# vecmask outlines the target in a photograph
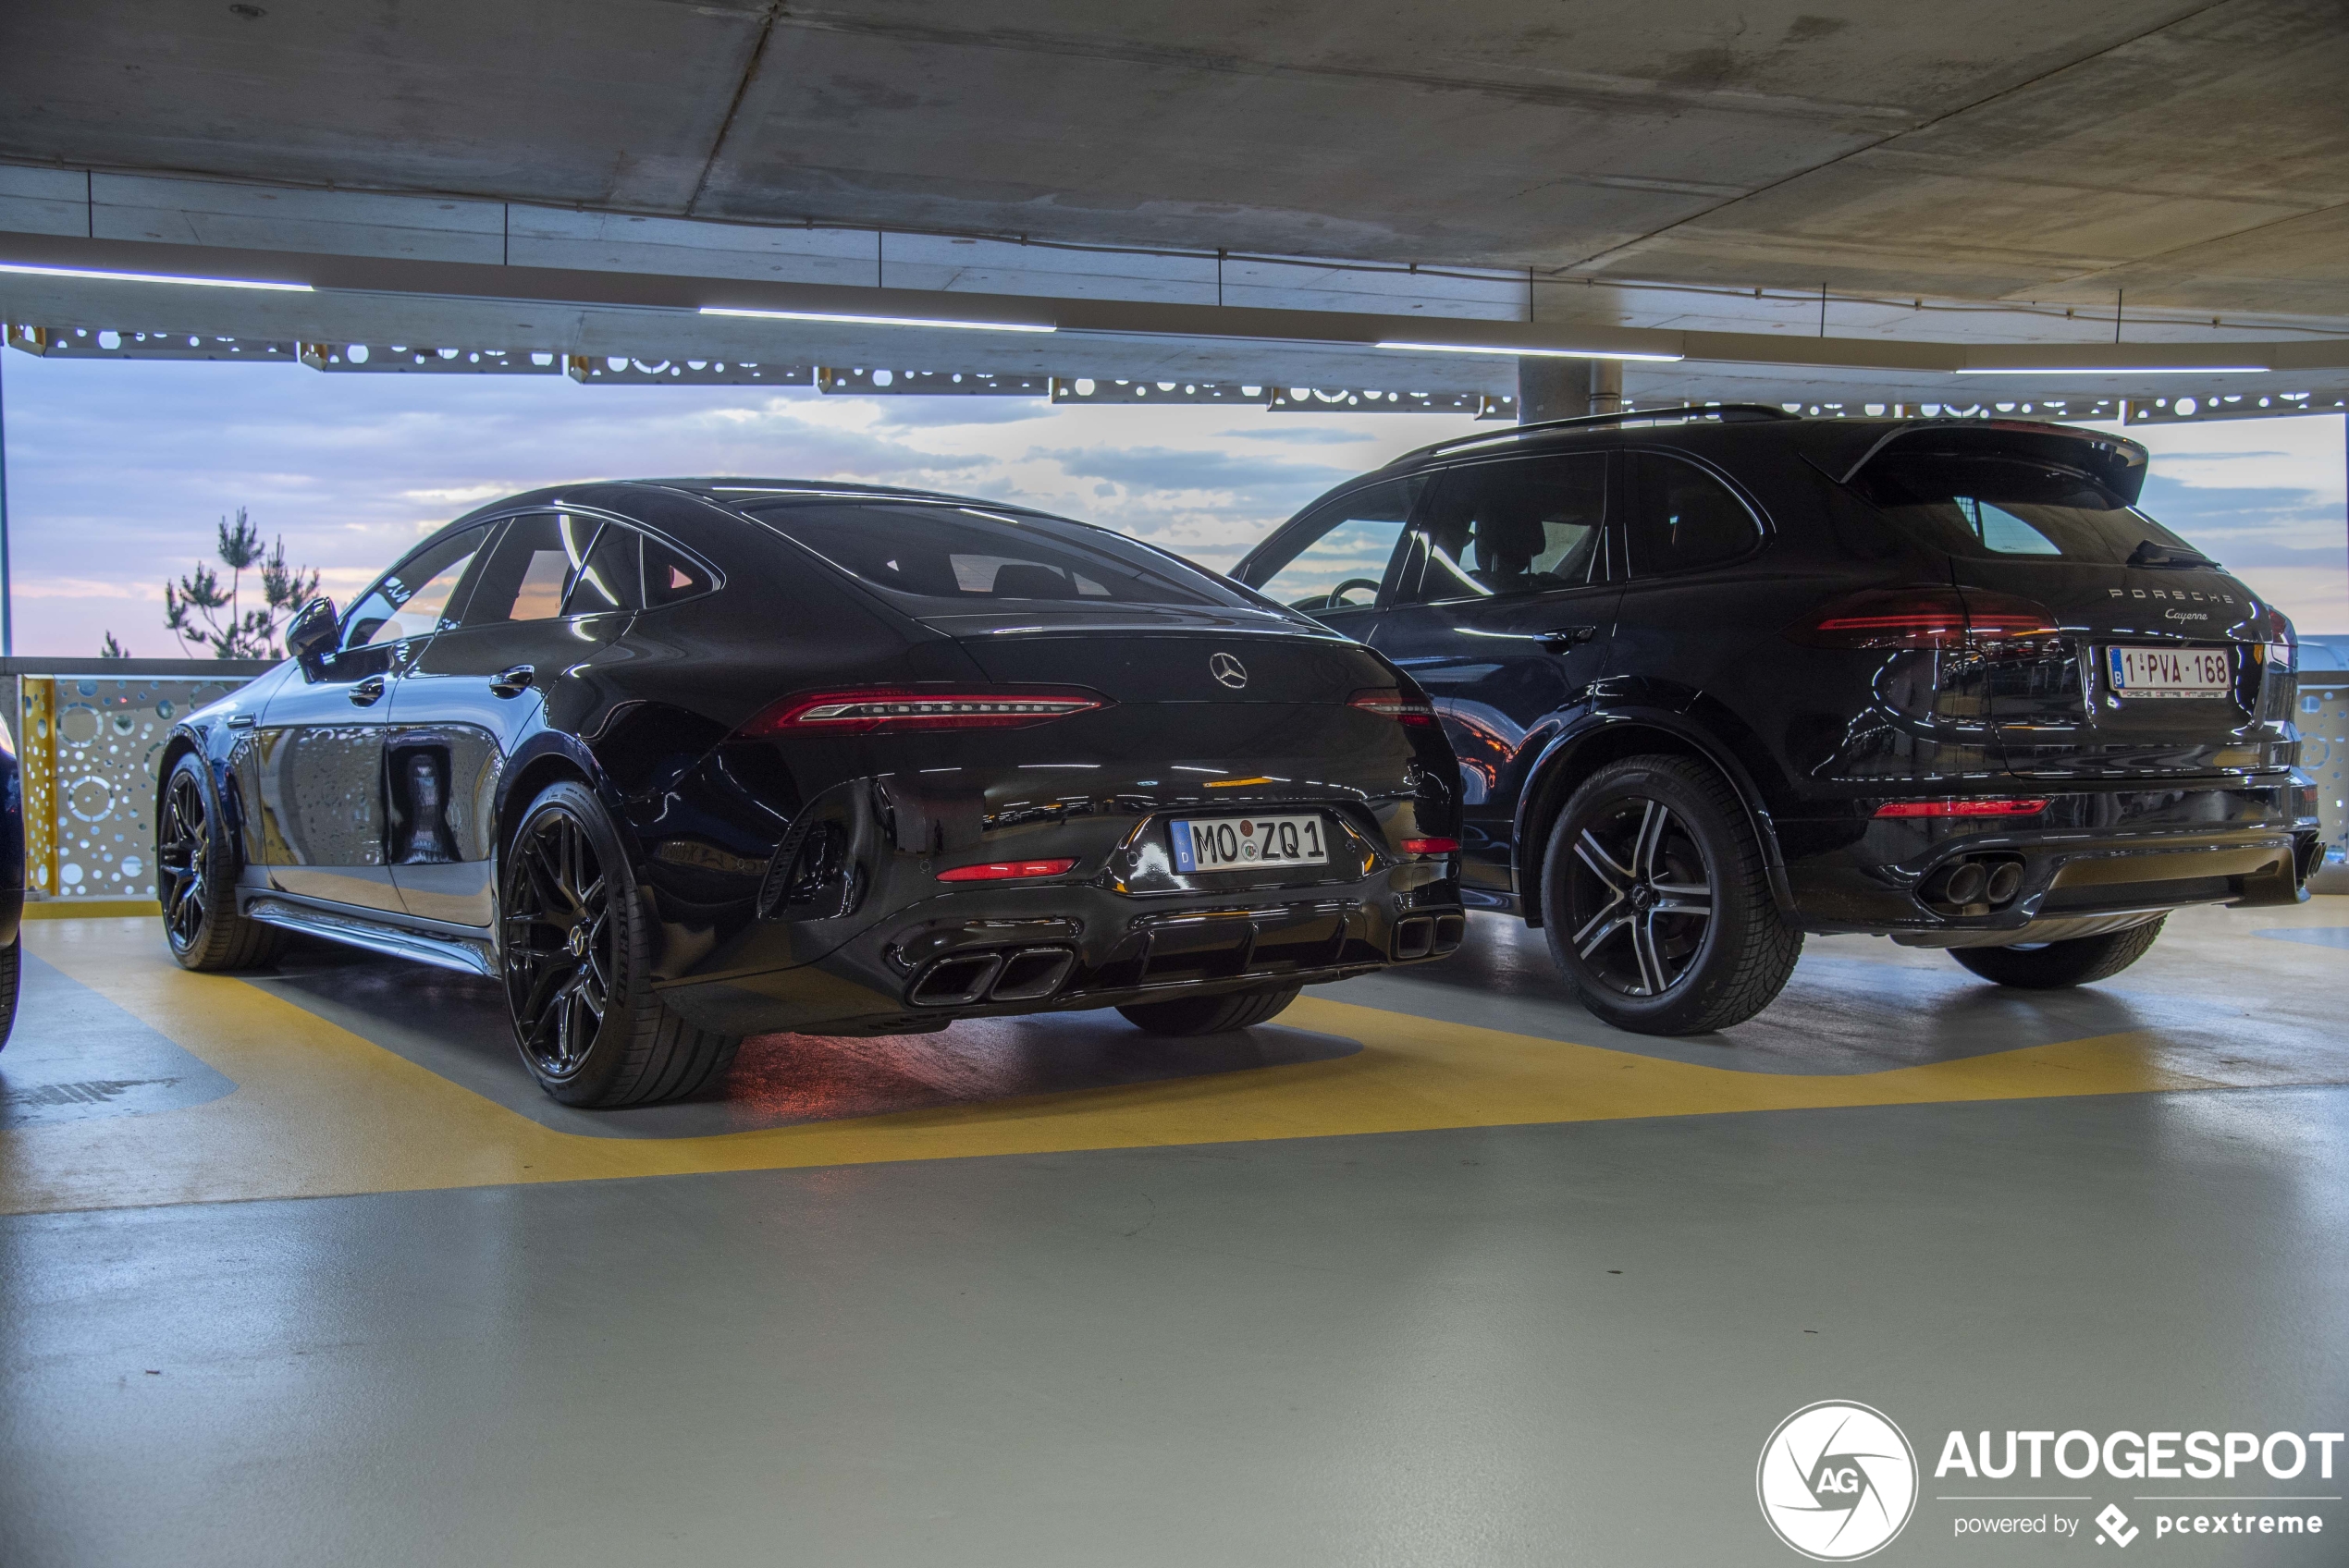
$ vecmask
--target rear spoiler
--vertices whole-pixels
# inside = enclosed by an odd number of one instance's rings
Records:
[[[1869,463],[1891,448],[1961,456],[2017,455],[2078,471],[2128,506],[2135,503],[2141,493],[2149,462],[2146,448],[2134,441],[2077,427],[2026,421],[1957,421],[1934,419],[1881,423],[1814,424],[1803,447],[1804,458],[1839,484],[1850,484]]]

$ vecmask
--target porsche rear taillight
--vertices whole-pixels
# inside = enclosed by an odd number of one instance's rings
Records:
[[[2045,811],[2050,802],[2046,798],[2028,799],[1967,797],[1883,802],[1873,813],[1874,817],[1888,819],[1920,818],[1975,818],[2034,815]]]
[[[1021,728],[1103,708],[1108,700],[1076,689],[955,687],[951,689],[871,688],[795,695],[769,706],[742,727],[737,734],[748,738],[920,730]]]
[[[1789,639],[1807,645],[1835,648],[1958,651],[1969,648],[2058,635],[2061,629],[2047,607],[2018,596],[1976,590],[1962,594],[1947,587],[1871,590],[1834,601],[1788,631]]]

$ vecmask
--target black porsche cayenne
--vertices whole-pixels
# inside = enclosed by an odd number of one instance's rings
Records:
[[[2286,618],[2136,508],[2147,455],[2127,439],[2031,421],[1803,420],[1769,407],[1715,408],[1559,422],[1423,448],[1317,501],[1242,560],[1236,577],[1383,652],[1428,691],[1461,758],[1466,901],[1543,925],[1556,962],[1593,1011],[1628,1030],[1692,1034],[1750,1018],[1780,990],[1808,932],[1866,932],[1939,949],[1978,974],[2014,986],[2064,986],[2112,975],[2146,951],[2175,907],[2296,902],[2319,848],[2312,787],[2295,769],[2294,635]]]
[[[962,1017],[1114,1007],[1145,1030],[1194,1035],[1264,1021],[1311,983],[1448,952],[1461,939],[1456,765],[1422,694],[1381,655],[1164,553],[1088,525],[978,500],[870,488],[741,481],[604,483],[528,494],[482,509],[435,533],[343,613],[318,600],[295,619],[286,664],[176,727],[163,760],[157,858],[170,949],[191,969],[256,964],[289,930],[503,979],[523,1061],[551,1095],[572,1104],[618,1106],[693,1094],[723,1073],[741,1036],[773,1030],[840,1035],[931,1031]]]

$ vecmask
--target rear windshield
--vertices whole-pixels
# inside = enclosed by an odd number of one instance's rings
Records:
[[[1893,452],[1868,463],[1854,484],[1892,522],[1917,542],[1960,557],[2053,559],[2125,565],[2147,545],[2156,551],[2193,553],[2193,547],[2136,508],[2124,503],[2075,470],[2024,458],[1924,452]]]
[[[1254,602],[1195,568],[1106,530],[1039,514],[934,503],[828,500],[756,504],[743,508],[869,584],[908,594],[963,602],[1056,601],[1074,605],[1141,604],[1252,607]]]

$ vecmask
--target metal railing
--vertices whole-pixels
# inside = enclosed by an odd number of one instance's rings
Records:
[[[14,714],[22,777],[29,897],[38,900],[152,900],[156,896],[153,858],[157,768],[161,749],[175,719],[235,690],[273,667],[263,661],[178,660],[73,660],[0,658],[0,713]],[[2326,857],[2311,885],[2318,892],[2349,893],[2349,671],[2310,670],[2301,674],[2297,721],[2303,737],[2302,767],[2318,784]]]
[[[2325,854],[2309,884],[2313,892],[2349,893],[2349,811],[2343,804],[2349,798],[2349,670],[2304,670],[2299,680],[2298,711],[2294,717],[2302,737],[2301,767],[2317,784]]]
[[[26,834],[28,898],[40,900],[153,900],[156,895],[153,861],[157,763],[175,719],[240,687],[272,667],[264,661],[126,659],[122,660],[0,659],[0,711],[11,714],[18,748]]]

